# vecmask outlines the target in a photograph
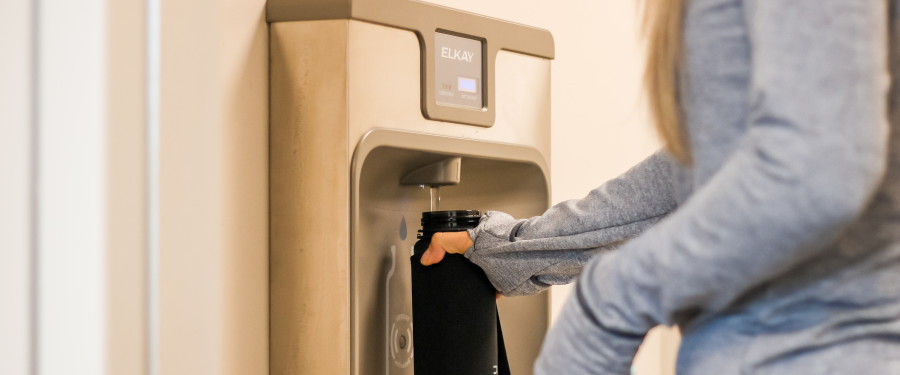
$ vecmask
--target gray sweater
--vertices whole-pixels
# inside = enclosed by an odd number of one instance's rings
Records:
[[[541,374],[626,374],[647,330],[657,325],[679,325],[684,335],[677,366],[679,374],[900,374],[900,128],[900,95],[890,91],[889,69],[900,74],[900,28],[895,27],[893,3],[883,0],[686,0],[682,102],[695,164],[684,168],[663,152],[656,153],[623,175],[600,186],[584,198],[556,204],[541,216],[520,220],[491,211],[471,233],[475,245],[465,255],[485,270],[495,287],[506,295],[532,294],[552,285],[578,280],[576,288],[547,337],[535,370]],[[897,131],[888,137],[889,117]]]

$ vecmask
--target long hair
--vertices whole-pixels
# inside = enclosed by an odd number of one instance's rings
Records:
[[[683,18],[684,0],[643,0],[644,4],[643,30],[647,41],[648,54],[646,68],[644,74],[644,83],[652,119],[665,148],[682,164],[692,164],[692,159],[687,132],[683,122],[679,92],[679,74],[683,57]]]

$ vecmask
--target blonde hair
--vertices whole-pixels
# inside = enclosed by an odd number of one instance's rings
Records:
[[[682,61],[683,39],[683,27],[682,27],[684,0],[644,0],[643,30],[647,39],[648,56],[644,76],[645,89],[648,96],[651,116],[664,146],[682,164],[690,164],[692,160],[687,132],[683,122],[679,92],[679,72]]]

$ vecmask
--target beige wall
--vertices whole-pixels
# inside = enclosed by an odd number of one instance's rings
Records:
[[[162,0],[161,21],[159,200],[158,374],[263,374],[267,372],[267,220],[267,27],[264,21],[264,0]]]
[[[105,265],[107,282],[106,324],[111,328],[106,333],[108,348],[105,358],[108,374],[146,374],[147,362],[147,253],[147,168],[146,137],[147,111],[146,78],[147,56],[144,42],[146,38],[145,0],[105,0],[106,7],[103,11],[107,25],[105,41],[108,47],[105,85],[108,104],[105,115],[107,120],[105,145],[107,152],[104,162],[107,172],[104,210],[107,216]]]

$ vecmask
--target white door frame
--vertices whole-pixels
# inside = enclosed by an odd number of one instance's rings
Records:
[[[0,333],[0,374],[147,374],[147,81],[146,3],[142,0],[87,0],[75,2],[63,0],[5,0],[0,7],[0,35],[5,56],[0,65],[0,176],[0,247],[3,251],[0,266]]]

